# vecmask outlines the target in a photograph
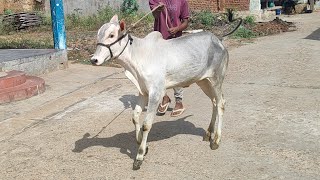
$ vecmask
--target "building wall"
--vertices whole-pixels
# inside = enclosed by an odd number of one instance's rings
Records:
[[[199,11],[204,10],[208,10],[212,12],[215,12],[224,11],[228,8],[232,8],[237,10],[240,11],[248,11],[249,9],[250,4],[250,0],[188,0],[189,4],[191,10]]]
[[[249,0],[225,0],[225,3],[224,7],[227,8],[231,8],[235,9],[239,11],[245,11],[249,10],[250,2]]]
[[[121,0],[63,0],[64,4],[64,11],[66,15],[74,13],[78,13],[81,15],[90,15],[95,14],[97,13],[99,9],[103,9],[104,7],[109,6],[113,7],[115,9],[119,9],[123,1]],[[140,10],[145,12],[149,10],[148,1],[146,0],[137,0],[139,4],[139,8]],[[45,11],[50,14],[50,4],[49,0],[46,0],[45,5]]]
[[[64,4],[64,8],[65,14],[71,14],[78,11],[83,15],[88,15],[95,14],[98,10],[103,8],[108,5],[116,9],[120,8],[122,0],[63,0]],[[248,11],[250,4],[250,0],[187,0],[189,4],[191,10],[197,11],[204,10],[208,10],[214,12],[224,11],[227,8],[234,8],[240,11]],[[139,4],[139,11],[146,12],[150,10],[148,4],[148,0],[137,0]],[[45,0],[46,3],[45,7],[47,12],[50,12],[50,4],[49,0]]]
[[[199,11],[204,10],[215,12],[218,11],[219,4],[219,0],[188,0],[189,5],[191,10],[195,11]]]
[[[108,5],[117,9],[121,6],[122,0],[63,0],[64,4],[64,8],[65,14],[71,14],[77,12],[83,15],[89,15],[97,13],[98,10],[103,8]],[[189,4],[191,10],[195,11],[208,10],[214,12],[225,11],[226,8],[233,8],[239,11],[245,11],[249,10],[250,0],[187,0]],[[36,0],[0,0],[0,14],[3,14],[4,9],[8,9],[14,12],[31,11],[36,7]],[[139,9],[144,12],[149,11],[148,0],[137,0],[139,4]],[[45,4],[44,8],[47,13],[50,13],[50,0],[41,0]]]
[[[261,8],[261,4],[260,0],[250,0],[250,4],[249,9],[251,13],[256,13],[260,12]]]

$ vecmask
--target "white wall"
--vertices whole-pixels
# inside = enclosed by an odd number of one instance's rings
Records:
[[[261,4],[260,0],[250,0],[250,8],[249,6],[250,12],[254,13],[257,12],[259,12],[261,9]]]
[[[119,9],[121,4],[124,1],[120,0],[63,0],[64,4],[64,10],[66,15],[74,13],[78,9],[81,15],[91,15],[97,13],[98,10],[103,8],[108,5],[116,9]],[[146,0],[137,0],[139,4],[139,10],[144,12],[149,10],[148,1]],[[46,12],[50,13],[50,0],[46,0],[45,2]]]

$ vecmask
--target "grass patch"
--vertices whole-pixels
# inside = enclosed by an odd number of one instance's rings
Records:
[[[32,39],[18,37],[14,38],[6,39],[0,37],[0,49],[52,49],[53,47],[53,42],[51,38],[41,39],[36,39],[32,40]]]
[[[243,21],[245,25],[246,24],[252,26],[254,26],[256,24],[255,21],[255,17],[251,15],[247,16],[246,16]]]
[[[16,30],[15,29],[13,25],[3,22],[3,16],[0,16],[0,35],[5,35],[12,31]]]
[[[246,38],[248,39],[253,38],[257,36],[253,31],[243,26],[240,26],[238,30],[237,29],[235,33],[231,35],[232,38],[237,39]]]
[[[194,13],[193,23],[199,23],[207,27],[215,25],[214,24],[215,19],[216,19],[214,14],[212,12],[208,11],[199,11],[201,12]]]

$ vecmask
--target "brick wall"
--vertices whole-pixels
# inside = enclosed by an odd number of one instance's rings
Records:
[[[249,10],[250,2],[250,0],[225,0],[225,2],[224,7],[227,8],[231,8],[235,9],[239,11],[245,11]]]
[[[188,0],[189,5],[191,10],[197,11],[206,10],[213,12],[225,11],[226,8],[231,8],[235,9],[239,11],[245,11],[249,10],[250,0]]]
[[[214,12],[216,12],[218,9],[219,4],[218,0],[188,0],[189,5],[191,10],[198,11],[202,10],[206,10]]]

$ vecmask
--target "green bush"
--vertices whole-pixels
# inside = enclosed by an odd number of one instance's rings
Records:
[[[72,14],[66,16],[66,28],[67,30],[76,29],[92,30],[96,30],[102,26],[102,25],[110,20],[114,14],[118,14],[120,13],[116,11],[111,8],[111,7],[108,6],[105,8],[97,11],[99,12],[95,15],[85,16],[83,16],[80,11],[75,10]]]
[[[98,29],[104,24],[108,22],[115,14],[119,14],[119,19],[125,19],[127,25],[133,24],[145,15],[145,13],[136,12],[134,13],[123,12],[112,9],[110,6],[106,6],[106,7],[98,11],[99,12],[95,15],[87,16],[82,16],[81,13],[80,13],[76,11],[70,15],[69,14],[66,18],[66,26],[67,30],[77,29],[81,29],[85,30],[94,31]],[[154,19],[152,15],[149,15],[138,25],[142,25],[148,23],[153,23]]]
[[[9,9],[4,9],[4,14],[7,15],[13,14],[13,11]]]
[[[97,18],[100,25],[101,23],[101,25],[105,23],[109,22],[109,20],[114,16],[112,15],[119,14],[119,12],[113,9],[109,6],[106,6],[106,7],[98,11],[97,16]]]
[[[14,31],[16,30],[13,25],[12,25],[9,23],[3,22],[3,20],[0,16],[0,35],[4,35],[9,34],[9,33]]]
[[[135,14],[138,10],[139,6],[137,2],[137,0],[123,0],[123,2],[121,6],[121,12],[128,14]]]
[[[255,25],[255,17],[251,15],[247,16],[244,20],[244,23],[253,26],[251,25]]]
[[[206,26],[212,26],[214,24],[215,18],[214,14],[209,11],[202,11],[196,14],[196,21],[197,21]]]
[[[234,34],[230,37],[237,39],[244,38],[253,38],[257,36],[252,30],[245,28],[247,27],[241,26],[240,26],[238,30],[236,30]]]
[[[39,15],[41,18],[41,25],[44,26],[51,26],[52,24],[51,16],[46,15],[42,14],[39,14]]]

